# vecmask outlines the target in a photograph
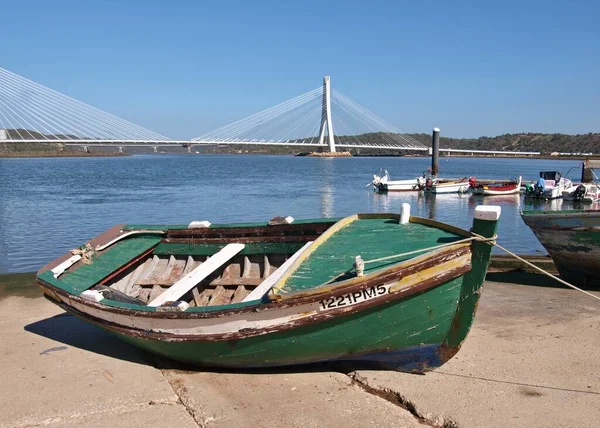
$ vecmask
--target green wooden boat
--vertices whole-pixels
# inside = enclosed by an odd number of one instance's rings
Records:
[[[188,363],[221,368],[258,368],[335,361],[413,372],[425,372],[443,364],[458,352],[471,326],[490,257],[491,245],[467,231],[428,219],[409,216],[405,206],[402,214],[358,214],[346,218],[294,221],[289,218],[270,224],[209,224],[201,222],[178,226],[118,225],[39,270],[37,281],[46,297],[57,305],[145,350]],[[472,231],[484,238],[494,238],[500,207],[481,206],[476,209]]]
[[[525,224],[531,228],[535,235],[551,256],[562,278],[567,281],[574,284],[593,287],[600,287],[600,210],[570,210],[548,211],[534,211],[530,210],[520,212]]]

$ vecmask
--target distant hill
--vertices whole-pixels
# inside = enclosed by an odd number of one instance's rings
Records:
[[[441,148],[485,150],[522,151],[535,151],[544,154],[549,154],[553,152],[574,153],[600,153],[600,133],[593,133],[573,135],[561,134],[522,133],[520,134],[505,134],[494,137],[484,137],[464,139],[458,138],[440,137],[440,144]],[[412,137],[428,146],[431,146],[431,135],[425,134],[410,134]]]
[[[549,155],[554,152],[565,153],[592,153],[596,155],[600,154],[600,133],[593,133],[573,135],[561,134],[522,133],[518,134],[505,134],[493,137],[484,136],[477,138],[453,138],[441,136],[440,141],[440,148],[511,151],[539,152],[543,155]],[[308,152],[318,150],[313,146],[228,145],[202,147],[196,146],[195,150],[204,153],[236,153],[295,154],[299,152]],[[359,140],[366,144],[385,144],[391,140],[397,140],[397,136],[391,137],[384,133],[370,133],[357,136],[335,136],[342,141],[355,142]],[[343,149],[339,150],[350,150],[353,154],[368,155],[427,155],[427,152],[403,151],[384,149]],[[69,138],[74,136],[52,135],[44,135],[20,129],[20,130],[7,130],[8,137],[16,139],[23,135],[45,139]],[[427,147],[431,146],[431,134],[407,134]],[[168,152],[179,152],[183,151],[182,147],[160,148]],[[55,151],[51,144],[45,148],[40,145],[36,145],[35,150],[44,150]],[[10,151],[11,147],[4,147],[0,139],[0,151]],[[33,146],[28,146],[26,150],[32,150]],[[130,148],[126,151],[138,151]],[[12,150],[18,149],[13,146]]]

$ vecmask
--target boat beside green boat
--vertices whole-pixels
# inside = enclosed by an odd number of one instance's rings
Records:
[[[200,366],[244,369],[339,361],[419,373],[439,367],[458,352],[471,327],[491,253],[490,239],[495,237],[500,207],[483,206],[476,209],[472,232],[439,222],[403,214],[358,214],[339,220],[328,219],[293,221],[289,218],[274,223],[217,225],[202,223],[175,226],[119,225],[42,268],[36,279],[46,297],[66,310],[149,352]]]
[[[531,229],[552,258],[562,278],[571,284],[600,287],[600,210],[559,210],[557,211],[523,211],[521,215],[524,221]]]

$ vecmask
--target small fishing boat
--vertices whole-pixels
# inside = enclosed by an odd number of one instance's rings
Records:
[[[499,182],[493,182],[484,184],[482,183],[478,183],[474,177],[469,178],[469,191],[473,194],[487,196],[508,195],[521,193],[520,192],[522,177],[520,176],[516,179]]]
[[[418,177],[413,179],[399,180],[392,180],[387,170],[388,169],[380,169],[378,173],[373,175],[373,179],[371,183],[367,184],[367,187],[373,185],[374,189],[379,192],[396,191],[419,191],[421,185],[423,185],[425,181],[425,172],[422,177]]]
[[[329,219],[296,221],[287,216],[283,222],[211,225],[207,222],[194,222],[189,225],[118,225],[39,270],[37,281],[46,297],[60,307],[144,350],[184,362],[222,368],[258,368],[333,361],[341,361],[412,372],[424,372],[438,367],[458,352],[470,328],[485,277],[500,211],[500,207],[477,206],[471,232],[438,222],[409,215],[410,207],[405,203],[401,214],[356,214],[337,221]]]
[[[426,193],[436,194],[459,193],[466,193],[469,189],[469,181],[466,177],[462,179],[457,181],[450,181],[444,182],[435,180],[432,178],[426,178],[424,183],[419,188]]]
[[[560,171],[540,171],[540,177],[534,185],[527,184],[525,191],[525,198],[544,199],[551,199],[562,198],[563,194],[563,191],[568,190],[572,187],[572,183],[570,179],[561,176]]]
[[[562,196],[563,200],[568,201],[580,202],[587,203],[594,203],[600,201],[600,187],[595,183],[583,183],[585,184],[573,185],[568,189],[563,191]]]
[[[522,211],[521,215],[524,221],[528,225],[551,256],[562,278],[571,283],[581,285],[591,285],[596,286],[600,285],[600,210],[561,210],[559,211]]]

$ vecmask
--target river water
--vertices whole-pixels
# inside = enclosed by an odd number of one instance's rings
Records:
[[[564,201],[543,202],[524,200],[522,196],[480,197],[468,195],[421,195],[417,192],[378,194],[364,187],[381,166],[387,168],[394,179],[415,178],[431,165],[429,158],[373,158],[367,157],[331,158],[255,155],[170,155],[163,154],[102,158],[44,158],[0,159],[0,273],[25,272],[37,270],[49,261],[118,223],[169,223],[186,224],[194,220],[207,220],[214,222],[265,221],[277,215],[290,215],[295,218],[340,217],[359,212],[399,212],[402,202],[411,203],[411,214],[431,218],[469,229],[475,207],[479,204],[493,204],[502,206],[498,242],[514,252],[525,254],[546,254],[544,250],[518,214],[522,209],[560,209]],[[580,161],[491,158],[453,158],[440,159],[440,176],[447,177],[509,178],[522,175],[524,180],[536,181],[540,170],[557,170],[565,173],[574,166],[569,176],[577,182],[580,177]],[[565,207],[574,205],[564,202]]]

